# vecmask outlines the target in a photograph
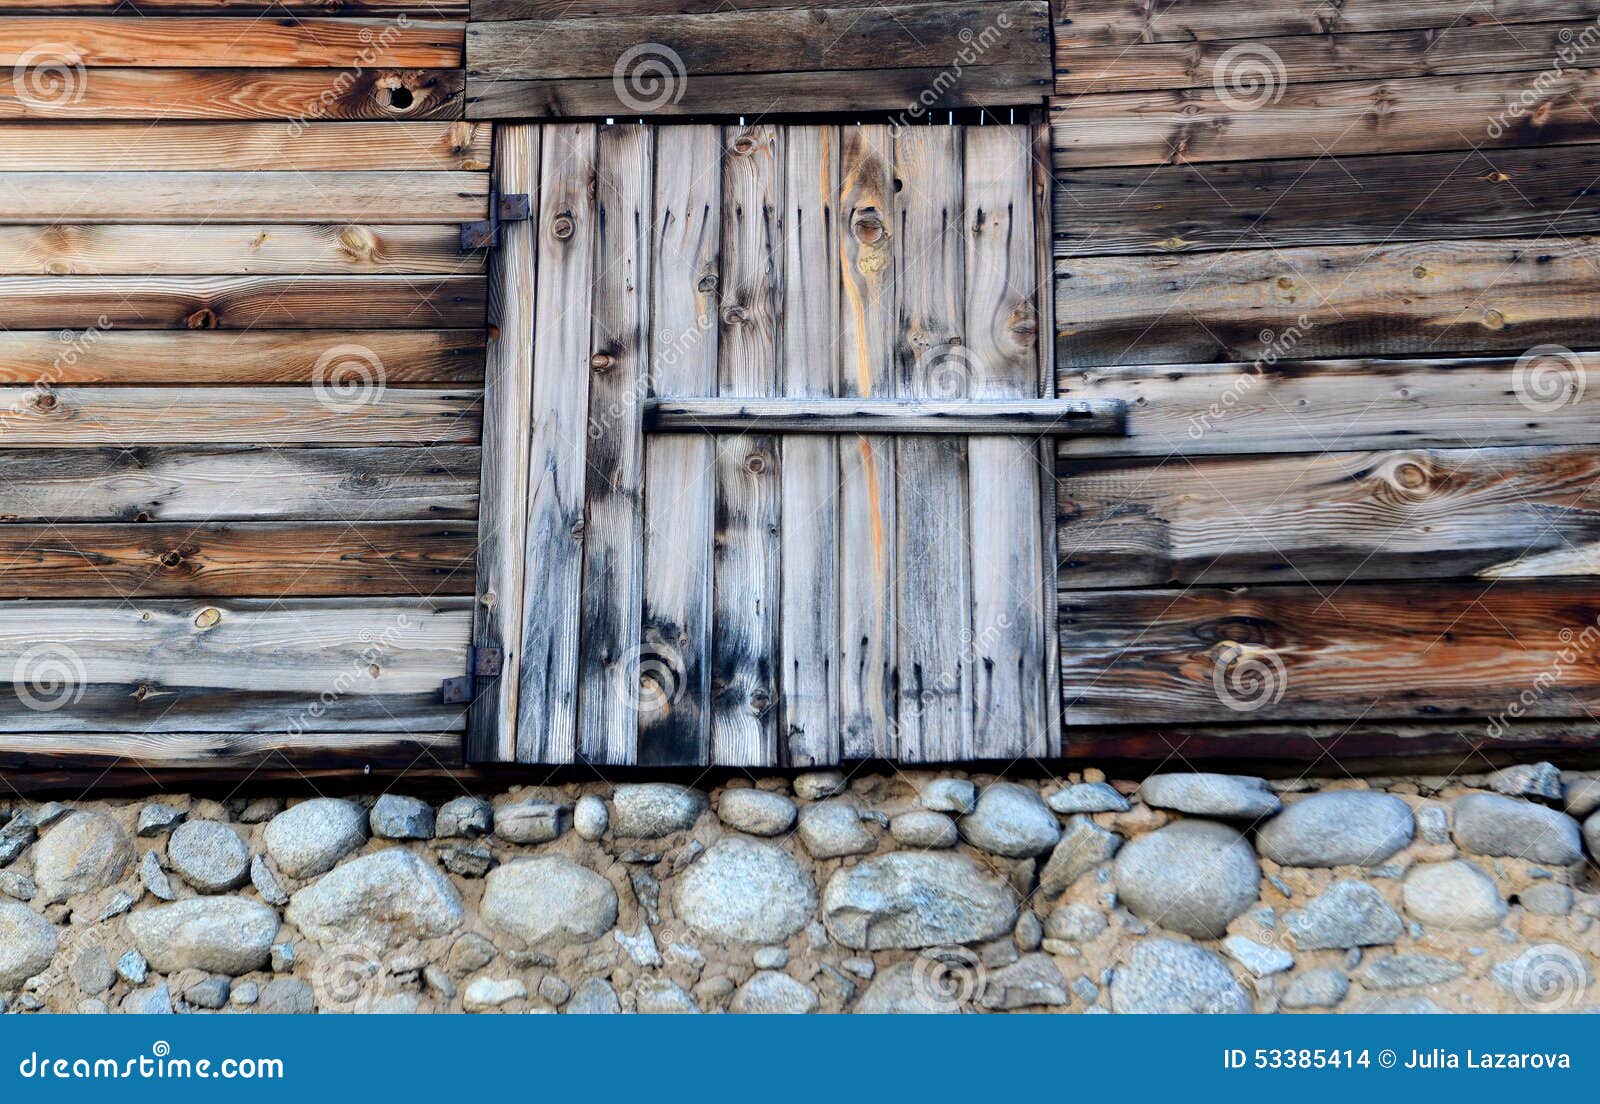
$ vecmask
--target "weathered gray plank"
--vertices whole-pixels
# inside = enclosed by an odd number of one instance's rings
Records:
[[[1051,166],[1050,133],[1048,127],[1036,124],[1033,129],[1033,185],[1035,276],[1038,339],[1036,345],[1039,395],[1046,398],[1056,397],[1055,343],[1046,336],[1054,334],[1052,235],[1047,231],[1052,225],[1054,183]],[[1041,574],[1045,584],[1044,676],[1046,707],[1046,754],[1060,755],[1064,746],[1060,686],[1060,633],[1049,628],[1058,624],[1057,588],[1054,584],[1058,569],[1056,482],[1052,477],[1056,460],[1056,441],[1043,439],[1036,448],[1040,470],[1040,516],[1045,519],[1042,540],[1043,560]],[[1125,407],[1119,433],[1126,433]]]
[[[1125,405],[1116,400],[990,399],[955,400],[893,399],[697,399],[649,399],[644,406],[644,429],[654,433],[737,432],[800,434],[890,433],[897,435],[1011,435],[1031,438],[1094,435],[1121,435],[1126,421]],[[1030,366],[1030,386],[1037,391],[1037,366]],[[1038,338],[1031,331],[1026,342],[1031,346]]]
[[[459,732],[380,733],[376,732],[122,732],[100,733],[70,732],[0,732],[0,769],[8,771],[7,786],[21,792],[57,777],[48,772],[69,768],[82,776],[77,793],[90,786],[103,797],[107,781],[125,771],[150,787],[158,771],[206,771],[205,781],[215,781],[223,770],[247,771],[250,782],[276,771],[293,771],[293,777],[307,779],[307,771],[332,770],[343,776],[387,769],[415,779],[418,768],[460,768],[462,739]],[[166,784],[181,786],[194,780],[169,777]]]

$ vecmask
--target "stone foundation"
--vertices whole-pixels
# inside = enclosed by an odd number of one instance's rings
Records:
[[[1600,896],[1586,853],[1600,846],[1600,776],[1533,763],[1478,777],[1269,782],[1240,776],[1171,773],[1136,782],[1109,781],[1093,770],[1058,779],[956,773],[806,774],[702,790],[657,783],[548,786],[436,803],[412,797],[215,800],[183,796],[0,807],[0,1005],[10,1012],[622,1012],[1292,1011],[1570,1011],[1590,1009]]]

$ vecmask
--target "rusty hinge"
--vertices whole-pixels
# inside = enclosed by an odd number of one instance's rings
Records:
[[[503,666],[503,653],[502,648],[472,645],[468,651],[467,674],[444,680],[441,686],[441,697],[444,704],[457,704],[470,702],[476,695],[478,681],[497,677],[501,674]]]
[[[502,223],[527,221],[531,216],[531,205],[528,193],[500,194],[492,191],[490,195],[489,219],[462,224],[460,228],[459,252],[464,253],[476,250],[497,248],[501,242],[500,227]]]

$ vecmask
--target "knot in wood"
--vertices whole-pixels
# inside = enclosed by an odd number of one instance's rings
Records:
[[[575,230],[574,221],[570,213],[561,213],[552,221],[551,232],[554,237],[559,240],[565,240],[571,238]]]
[[[184,322],[186,328],[193,330],[213,330],[218,328],[218,317],[215,311],[210,308],[201,308],[186,316]]]
[[[741,306],[731,306],[723,313],[723,321],[729,325],[740,325],[747,321],[749,316],[747,309]]]
[[[202,630],[208,630],[220,622],[221,618],[220,611],[213,607],[207,607],[199,612],[194,621],[195,626]]]
[[[865,245],[877,245],[886,237],[886,228],[880,213],[876,208],[871,206],[858,209],[852,217],[852,233],[859,242]]]
[[[616,358],[607,352],[597,352],[590,357],[590,368],[597,373],[606,373],[616,366]]]
[[[32,406],[41,411],[49,411],[55,409],[58,404],[58,397],[46,387],[35,392],[32,397]]]
[[[171,568],[175,568],[181,565],[184,559],[182,553],[176,550],[169,550],[159,556],[159,561],[164,567]]]
[[[763,688],[758,688],[751,693],[749,701],[752,710],[758,713],[765,713],[771,705],[771,697],[769,691]]]
[[[701,275],[696,286],[698,291],[702,293],[710,293],[715,291],[719,281],[716,273],[708,273]]]
[[[731,144],[731,151],[737,156],[747,156],[754,152],[758,144],[757,140],[751,135],[746,134],[736,137]]]
[[[764,454],[757,452],[750,455],[745,459],[744,468],[750,475],[761,475],[768,470],[769,462]]]

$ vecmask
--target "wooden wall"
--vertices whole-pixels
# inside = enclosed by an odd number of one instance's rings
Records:
[[[270,763],[376,765],[460,760],[460,709],[439,704],[439,681],[463,672],[471,620],[486,296],[484,255],[458,251],[458,223],[486,216],[491,146],[488,126],[461,122],[462,5],[394,2],[327,5],[141,2],[138,16],[94,0],[0,9],[0,241],[0,761],[35,766],[75,755],[143,766]]]
[[[1272,4],[1243,0],[1057,0],[1054,128],[1056,339],[1061,394],[1128,398],[1130,435],[1124,442],[1064,441],[1059,454],[1061,627],[1068,746],[1109,754],[1323,754],[1351,727],[1424,720],[1440,727],[1407,749],[1490,747],[1529,718],[1588,718],[1599,693],[1599,435],[1588,376],[1600,338],[1596,294],[1600,159],[1600,3],[1589,1]],[[1307,722],[1299,728],[1217,730],[1186,737],[1188,723]],[[1080,735],[1071,726],[1143,726]]]

